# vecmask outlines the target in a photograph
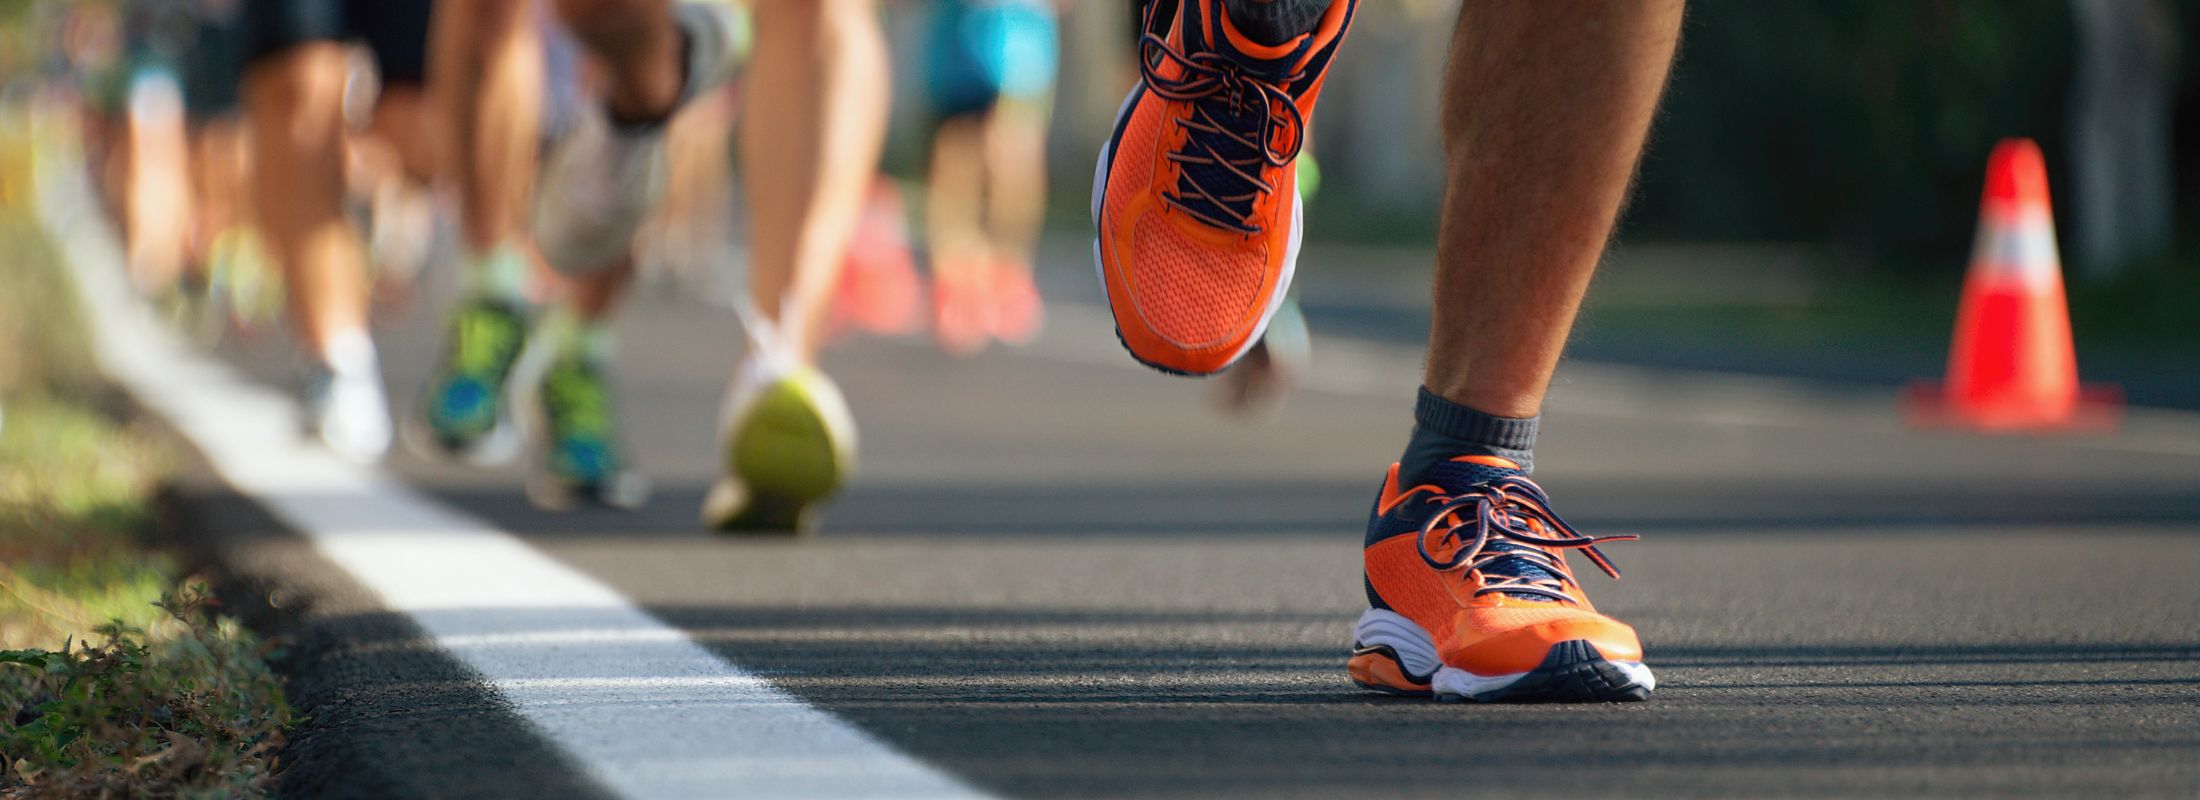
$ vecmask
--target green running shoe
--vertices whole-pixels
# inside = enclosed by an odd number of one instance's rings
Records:
[[[516,304],[492,299],[478,299],[463,304],[453,312],[447,352],[440,370],[429,382],[418,412],[407,417],[404,440],[419,454],[432,459],[454,459],[480,468],[501,465],[516,459],[525,442],[517,416],[515,379],[523,376],[519,369],[528,339],[528,318]]]
[[[538,405],[543,422],[535,469],[528,482],[529,499],[544,510],[561,511],[586,503],[631,510],[645,504],[649,490],[647,480],[628,469],[615,435],[616,415],[607,381],[597,360],[568,347],[552,364],[541,382]]]
[[[853,421],[838,387],[814,366],[777,370],[753,360],[742,367],[729,391],[721,436],[726,472],[705,498],[701,516],[704,525],[725,533],[802,533],[817,526],[819,505],[837,491],[854,466],[856,437]]]

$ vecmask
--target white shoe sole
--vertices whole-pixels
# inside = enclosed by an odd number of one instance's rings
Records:
[[[1534,671],[1486,676],[1444,665],[1428,632],[1408,618],[1391,611],[1371,608],[1362,614],[1354,629],[1353,658],[1390,658],[1408,679],[1427,682],[1426,694],[1445,702],[1610,702],[1646,700],[1657,684],[1651,670],[1641,662],[1607,660],[1585,639],[1559,643]],[[1422,694],[1399,687],[1361,683],[1364,688],[1391,694]]]

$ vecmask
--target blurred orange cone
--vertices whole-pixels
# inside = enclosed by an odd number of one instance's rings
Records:
[[[2116,387],[2080,388],[2043,160],[2037,144],[2026,138],[2000,141],[1990,158],[1977,238],[1959,310],[1945,385],[1913,385],[1907,403],[1913,424],[2004,431],[2095,429],[2114,426],[2122,395]]]

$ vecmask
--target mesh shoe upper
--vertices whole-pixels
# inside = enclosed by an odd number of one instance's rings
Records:
[[[598,365],[583,357],[568,355],[559,359],[544,377],[541,393],[550,439],[546,466],[551,474],[572,483],[593,484],[617,473],[619,467],[614,435],[614,410],[606,381]]]
[[[1499,458],[1475,457],[1442,462],[1408,486],[1401,486],[1394,466],[1370,516],[1365,555],[1365,584],[1370,605],[1406,616],[1429,632],[1446,664],[1483,675],[1533,670],[1553,644],[1575,640],[1590,640],[1607,659],[1630,661],[1640,659],[1640,644],[1631,628],[1597,612],[1582,592],[1564,558],[1568,551],[1579,550],[1615,578],[1618,572],[1596,547],[1597,543],[1635,538],[1631,536],[1592,537],[1579,534],[1549,510],[1547,497],[1517,469]]]
[[[445,370],[435,378],[427,411],[428,422],[439,437],[452,444],[461,444],[487,434],[499,423],[504,386],[519,358],[527,333],[527,319],[518,308],[496,301],[479,301],[463,306],[454,313]]]
[[[1339,0],[1314,32],[1270,48],[1235,34],[1218,0],[1185,0],[1170,26],[1157,21],[1148,30],[1167,28],[1167,36],[1150,34],[1141,43],[1142,82],[1128,101],[1102,165],[1103,188],[1095,204],[1104,280],[1124,343],[1139,360],[1168,371],[1205,374],[1221,370],[1249,348],[1287,288],[1295,252],[1299,209],[1294,166],[1325,69],[1345,33],[1355,2]]]

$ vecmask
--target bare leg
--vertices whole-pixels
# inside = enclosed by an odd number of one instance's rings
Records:
[[[154,295],[172,288],[186,267],[191,216],[194,211],[189,178],[191,159],[185,114],[173,83],[156,84],[148,82],[131,88],[131,101],[122,116],[127,144],[123,160],[127,178],[122,201],[127,262],[137,289]]]
[[[673,20],[670,0],[558,0],[557,9],[579,41],[595,56],[603,71],[606,103],[613,119],[631,121],[661,121],[675,110],[685,81],[682,37]],[[630,257],[613,269],[570,285],[573,309],[585,321],[600,321],[608,315],[630,281],[634,266]]]
[[[532,195],[541,131],[540,123],[545,94],[543,45],[536,31],[530,3],[520,0],[451,0],[437,6],[432,42],[431,91],[443,119],[446,169],[460,196],[465,243],[478,256],[518,242],[525,207]],[[600,317],[612,308],[631,269],[621,266],[598,278],[572,283],[551,276],[550,281],[568,289],[584,320]],[[604,12],[605,4],[565,3],[572,13],[595,15],[582,22],[603,25],[596,18],[620,16]],[[586,40],[616,52],[633,51],[615,32]],[[663,9],[663,4],[644,4],[637,15]],[[677,91],[677,64],[672,88]]]
[[[754,11],[760,36],[751,63],[751,102],[774,113],[743,115],[741,144],[754,230],[753,296],[763,314],[797,342],[797,356],[814,360],[816,342],[866,186],[872,177],[883,141],[887,104],[885,44],[871,0],[759,0]],[[613,118],[630,121],[659,121],[673,110],[683,85],[682,41],[666,0],[558,0],[560,13],[605,70],[607,103]]]
[[[248,181],[241,124],[228,118],[204,123],[192,136],[193,151],[192,164],[193,204],[197,211],[193,216],[193,261],[200,270],[205,270],[216,238],[236,227],[247,216],[246,203],[241,196]]]
[[[836,387],[814,367],[826,317],[866,194],[874,181],[886,126],[888,69],[883,35],[872,0],[759,0],[755,4],[756,45],[751,57],[748,108],[740,117],[740,149],[753,245],[751,296],[765,325],[782,334],[783,345],[765,350],[753,336],[751,353],[731,382],[720,420],[726,473],[705,497],[701,515],[706,525],[724,531],[802,530],[816,524],[816,507],[835,492],[853,467],[855,440],[848,410]]]
[[[633,262],[630,258],[617,266],[606,270],[600,275],[572,284],[566,302],[580,321],[591,324],[606,321],[616,308],[635,271]]]
[[[367,321],[366,255],[358,234],[344,214],[346,133],[341,100],[347,60],[341,45],[325,40],[295,45],[263,58],[247,69],[243,94],[257,149],[253,183],[260,227],[284,273],[294,339],[308,360],[303,374],[301,420],[310,432],[340,456],[362,462],[377,460],[389,445],[391,428]]]
[[[967,282],[974,279],[979,261],[986,256],[986,233],[982,222],[985,196],[982,129],[976,118],[962,117],[944,120],[934,132],[931,162],[927,178],[926,228],[934,269],[940,279]]]
[[[934,284],[935,311],[934,334],[942,349],[966,356],[984,348],[990,335],[991,302],[985,291],[990,284],[989,263],[993,257],[984,223],[986,207],[986,176],[984,122],[981,116],[959,115],[942,121],[934,131],[925,216]]]
[[[458,191],[464,240],[469,251],[486,253],[515,240],[534,181],[544,89],[541,44],[531,27],[530,3],[525,0],[448,0],[435,6],[431,37],[432,55],[428,66],[431,98],[442,117],[443,169]]]
[[[317,358],[328,358],[328,344],[346,334],[363,335],[366,327],[366,292],[363,246],[343,213],[344,179],[344,124],[341,99],[346,63],[341,44],[314,42],[293,47],[259,61],[246,73],[244,91],[256,147],[255,204],[262,230],[285,273],[293,324],[303,349]]]
[[[1462,8],[1447,70],[1444,130],[1449,169],[1438,239],[1434,319],[1425,386],[1445,399],[1498,417],[1536,416],[1586,287],[1609,236],[1634,168],[1678,38],[1682,0],[1649,0],[1618,4],[1470,0]]]
[[[1046,104],[1004,100],[985,116],[986,196],[986,225],[996,250],[1006,255],[1015,268],[1028,271],[1044,221],[1046,192],[1045,145],[1048,109]]]
[[[675,107],[683,85],[682,38],[672,16],[670,0],[558,0],[557,8],[577,38],[602,64],[606,83],[604,95],[613,118],[630,121],[650,121],[665,118]]]
[[[737,105],[733,94],[720,89],[693,99],[669,125],[666,135],[668,181],[662,202],[640,239],[651,247],[642,265],[670,274],[689,275],[725,244],[725,225],[732,217],[731,194],[731,141]]]
[[[1042,100],[1003,98],[983,118],[982,144],[985,167],[985,221],[989,254],[985,281],[992,310],[992,331],[996,338],[1012,344],[1026,344],[1036,337],[1043,325],[1043,303],[1032,277],[1033,259],[1044,218],[1046,183],[1045,140],[1049,102]]]
[[[865,193],[876,171],[886,125],[888,80],[885,44],[871,0],[760,0],[756,5],[757,42],[750,68],[748,107],[772,112],[742,114],[740,147],[754,243],[752,294],[764,316],[797,342],[800,357],[814,362],[820,331]]]
[[[508,411],[523,404],[547,411],[540,433],[551,441],[536,448],[550,465],[574,466],[554,455],[567,445],[573,403],[547,401],[548,374],[523,370],[523,354],[547,347],[557,356],[546,363],[564,369],[578,339],[593,332],[590,322],[558,310],[540,319],[533,313],[536,300],[575,303],[574,285],[542,265],[525,225],[535,193],[548,65],[533,0],[446,0],[436,6],[430,32],[429,95],[439,116],[434,132],[443,150],[441,170],[460,198],[465,295],[451,310],[446,355],[418,415],[408,420],[408,439],[434,455],[448,455],[476,465],[495,465],[520,454],[520,428]],[[624,269],[597,276],[581,300],[596,317],[612,307]],[[559,384],[566,400],[598,387],[593,372],[567,375]],[[589,33],[609,24],[602,5],[567,4],[597,18],[583,20]],[[530,478],[530,497],[540,504],[563,508],[564,499],[546,501]],[[622,40],[599,37],[592,44],[614,50]],[[668,6],[652,2],[636,11],[663,14]],[[559,473],[585,484],[591,475]],[[550,298],[536,296],[539,287],[553,290]]]
[[[439,145],[435,140],[438,130],[435,120],[436,109],[432,108],[422,86],[408,84],[404,85],[386,85],[373,111],[369,126],[373,133],[387,143],[396,156],[396,164],[402,177],[418,184],[424,184],[433,180],[437,167]]]
[[[363,168],[349,178],[357,195],[370,201],[372,219],[368,249],[375,268],[371,278],[378,297],[407,297],[414,279],[429,260],[435,216],[427,189],[434,179],[438,157],[436,114],[418,83],[386,84],[374,107],[367,131],[351,135],[352,166]]]
[[[1656,685],[1634,629],[1596,612],[1565,562],[1575,547],[1613,578],[1618,572],[1593,542],[1629,538],[1581,535],[1563,523],[1529,473],[1541,399],[1623,199],[1674,51],[1681,18],[1682,0],[1594,3],[1577,0],[1465,0],[1452,44],[1443,115],[1448,174],[1438,238],[1435,317],[1424,388],[1416,400],[1414,433],[1378,496],[1365,540],[1363,581],[1371,608],[1356,627],[1351,673],[1361,686],[1387,692],[1426,692],[1438,698],[1546,702],[1642,700]],[[1448,565],[1429,551],[1430,532],[1447,528],[1462,542]],[[1436,664],[1405,671],[1396,652],[1434,653]],[[1593,673],[1601,677],[1552,691],[1553,677]],[[1480,523],[1462,521],[1454,510],[1479,508]],[[1504,613],[1528,605],[1551,609],[1522,616]],[[1426,489],[1428,502],[1406,502]],[[1389,630],[1407,631],[1388,644]]]

